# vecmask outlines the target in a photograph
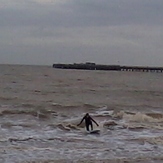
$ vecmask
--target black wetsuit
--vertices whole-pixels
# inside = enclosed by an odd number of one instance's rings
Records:
[[[97,122],[90,117],[89,114],[86,114],[82,119],[80,123],[79,122],[78,127],[83,121],[84,119],[85,121],[85,123],[87,131],[89,131],[89,124],[91,126],[91,130],[93,130],[93,126],[92,121],[98,126]]]

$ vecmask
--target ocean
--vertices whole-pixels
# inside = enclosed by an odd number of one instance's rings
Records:
[[[0,65],[0,159],[0,163],[7,163],[76,163],[80,162],[103,163],[163,163],[163,82],[163,73],[139,72],[98,71],[53,69],[52,66],[36,66],[14,65]],[[88,134],[85,129],[84,123],[80,126],[77,125],[86,113],[89,113],[94,120],[99,124],[98,128],[94,123],[94,129],[100,129],[100,134]]]

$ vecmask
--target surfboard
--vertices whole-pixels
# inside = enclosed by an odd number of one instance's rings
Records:
[[[99,134],[100,132],[100,130],[96,129],[97,130],[87,131],[89,134]]]

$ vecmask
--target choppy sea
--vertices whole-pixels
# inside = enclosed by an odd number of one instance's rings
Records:
[[[54,162],[63,163],[75,162],[110,163],[163,163],[163,73],[139,72],[125,72],[103,71],[73,70],[69,70],[55,69],[50,66],[36,66],[14,65],[0,65],[0,162],[5,163],[50,163]],[[93,119],[99,123],[99,128],[94,124],[94,129],[100,129],[100,134],[88,134],[85,129],[84,123],[78,127],[77,125],[85,114],[89,112]]]

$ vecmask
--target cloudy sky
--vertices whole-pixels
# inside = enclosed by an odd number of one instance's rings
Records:
[[[98,64],[110,64],[131,65],[154,66],[163,66],[163,0],[0,0],[0,64],[26,64],[47,65],[51,65],[54,63],[70,63],[95,62]]]

